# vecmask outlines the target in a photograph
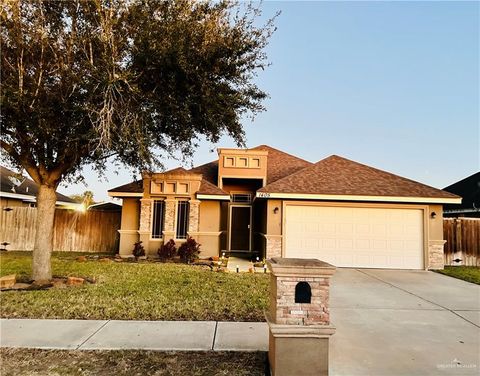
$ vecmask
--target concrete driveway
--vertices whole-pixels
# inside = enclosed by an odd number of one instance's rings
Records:
[[[431,272],[367,269],[338,269],[333,280],[330,298],[332,323],[337,327],[337,333],[331,338],[330,369],[333,375],[480,375],[480,286]]]

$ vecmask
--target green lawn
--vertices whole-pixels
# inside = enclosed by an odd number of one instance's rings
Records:
[[[477,284],[480,284],[480,268],[472,266],[445,266],[445,270],[438,270],[439,273],[463,280]]]
[[[30,375],[59,375],[66,376],[95,375],[166,375],[218,376],[222,375],[245,376],[265,375],[266,359],[266,352],[178,352],[138,351],[82,351],[76,350],[70,351],[56,350],[22,349],[0,348],[0,375],[5,376]]]
[[[218,273],[198,267],[179,264],[145,263],[103,263],[98,261],[76,262],[78,254],[66,253],[55,253],[52,258],[53,274],[64,276],[94,277],[98,283],[63,289],[55,289],[35,291],[8,291],[0,293],[0,316],[4,318],[42,318],[89,319],[162,320],[194,320],[263,321],[268,302],[269,276],[262,274],[254,274]],[[31,273],[31,252],[8,252],[0,254],[0,275],[17,274],[17,278],[28,278]]]

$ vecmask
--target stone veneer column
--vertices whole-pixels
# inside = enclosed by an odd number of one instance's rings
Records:
[[[175,213],[177,200],[173,199],[165,199],[165,210],[164,225],[164,229],[163,233],[164,241],[166,242],[171,239],[175,239]]]
[[[270,259],[274,257],[282,257],[282,235],[265,235],[266,241],[266,259]]]
[[[188,234],[192,233],[192,236],[199,231],[199,209],[200,201],[198,200],[190,200],[189,203],[189,223]]]
[[[146,252],[148,253],[149,242],[151,233],[151,218],[152,204],[153,200],[149,199],[142,198],[140,201],[140,220],[138,234],[139,232],[139,239],[144,244],[142,244],[145,248]]]
[[[152,199],[147,199],[143,198],[139,201],[141,202],[140,213],[140,218],[139,231],[142,232],[150,232],[151,230],[151,221]]]
[[[444,269],[444,244],[447,242],[444,240],[429,240],[428,245],[428,269]]]

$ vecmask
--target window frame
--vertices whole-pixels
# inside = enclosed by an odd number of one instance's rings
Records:
[[[186,240],[188,237],[188,233],[190,218],[190,204],[189,200],[185,199],[177,199],[176,205],[175,216],[175,229],[174,227],[175,235],[175,240]],[[182,202],[182,205],[186,205],[185,221],[184,225],[185,229],[185,237],[179,237],[178,235],[179,227],[179,223],[180,205]]]
[[[151,219],[151,223],[150,240],[159,241],[163,240],[164,236],[163,232],[165,231],[165,216],[166,206],[165,199],[161,198],[163,199],[156,199],[152,200]],[[162,204],[161,226],[160,230],[160,234],[154,234],[155,224],[156,224],[155,209],[157,203],[158,203],[161,202]]]

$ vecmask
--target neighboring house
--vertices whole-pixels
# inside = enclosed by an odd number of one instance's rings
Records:
[[[16,173],[4,167],[0,166],[0,207],[13,207],[17,206],[30,207],[36,207],[36,196],[38,192],[38,185],[32,180]],[[74,209],[80,206],[73,200],[63,194],[57,193],[57,199],[56,204],[57,208]]]
[[[88,206],[87,210],[90,211],[100,211],[117,212],[121,212],[122,208],[122,205],[114,202],[102,202],[94,204]]]
[[[162,242],[173,238],[180,244],[189,235],[201,243],[202,256],[216,256],[225,251],[267,257],[317,258],[341,267],[358,267],[414,269],[443,268],[443,248],[442,205],[460,203],[461,197],[337,156],[331,156],[314,164],[264,145],[250,149],[218,149],[218,160],[187,170],[182,168],[143,176],[143,180],[134,182],[109,190],[109,196],[123,199],[122,217],[120,235],[120,255],[130,256],[134,242],[141,240],[149,254],[155,254]]]
[[[474,174],[444,188],[445,191],[450,192],[462,197],[462,205],[444,205],[444,217],[475,217],[480,218],[480,171]]]

